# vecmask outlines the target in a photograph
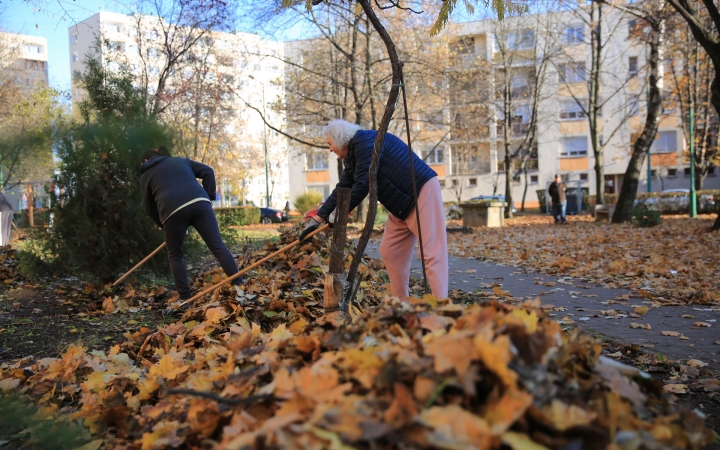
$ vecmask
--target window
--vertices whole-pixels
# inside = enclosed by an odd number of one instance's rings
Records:
[[[468,186],[471,187],[476,187],[477,185],[477,178],[469,178],[468,181]]]
[[[24,47],[26,53],[35,54],[39,54],[43,53],[42,51],[42,47],[38,45],[26,44]]]
[[[78,36],[77,34],[73,34],[72,36],[71,34],[71,44],[75,44],[77,42]]]
[[[677,151],[676,135],[676,131],[662,131],[664,132],[659,132],[656,138],[651,147],[651,153],[669,153]]]
[[[533,30],[520,30],[516,32],[509,32],[507,35],[507,49],[518,50],[534,48],[535,44],[535,35]]]
[[[444,189],[445,187],[445,180],[439,180],[440,185],[441,189]]]
[[[114,61],[110,61],[107,65],[107,69],[110,71],[117,72],[120,70],[120,65],[118,62]]]
[[[475,53],[474,37],[464,37],[453,43],[452,48],[453,52],[457,54],[471,54]]]
[[[78,51],[74,51],[73,53],[72,51],[72,62],[77,62],[79,60],[79,56]]]
[[[107,30],[110,32],[116,33],[120,33],[121,31],[121,25],[118,23],[114,23],[108,22],[106,26]]]
[[[715,176],[716,174],[715,170],[715,166],[714,165],[710,165],[707,170],[707,175],[710,176]]]
[[[628,33],[631,34],[638,24],[637,19],[632,19],[628,21]]]
[[[156,66],[149,66],[148,69],[148,74],[152,75],[159,76],[159,68]]]
[[[584,26],[581,24],[577,24],[566,27],[563,33],[563,39],[564,43],[568,45],[572,45],[579,44],[584,42]]]
[[[117,52],[124,52],[124,44],[121,42],[110,42],[109,44],[109,48]]]
[[[321,170],[328,170],[329,168],[328,153],[321,153],[312,153],[306,154],[306,171]]]
[[[151,47],[147,49],[147,55],[149,58],[153,58],[157,57],[157,50],[154,48]]]
[[[538,183],[538,175],[531,175],[530,178],[530,183]]]
[[[656,179],[657,177],[657,170],[653,169],[651,169],[651,177],[652,179]]]
[[[589,178],[587,173],[581,173],[579,176],[580,180],[583,181],[588,181]]]
[[[583,136],[581,137],[570,137],[561,139],[561,150],[560,157],[576,157],[587,156],[587,137]]]
[[[424,150],[421,155],[423,160],[427,164],[441,164],[444,162],[443,153],[443,148],[436,148],[431,150]]]
[[[145,39],[150,40],[154,40],[158,39],[158,32],[155,30],[149,30],[145,32]]]
[[[586,115],[581,106],[577,101],[573,100],[569,100],[562,103],[560,107],[560,120],[575,120],[582,119],[586,117]]]
[[[586,81],[585,63],[565,63],[563,64],[559,64],[558,67],[559,78],[560,82],[569,83],[575,83],[582,82]]]
[[[691,173],[691,169],[688,167],[686,168],[684,168],[684,176],[686,177],[690,177]]]
[[[677,175],[677,169],[675,168],[668,168],[667,171],[668,177],[676,177]]]
[[[633,77],[637,75],[638,71],[638,57],[636,56],[630,56],[628,59],[628,78]]]

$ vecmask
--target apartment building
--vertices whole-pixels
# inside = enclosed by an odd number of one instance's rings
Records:
[[[14,77],[15,86],[25,89],[31,89],[38,85],[43,86],[49,86],[48,73],[48,43],[46,38],[28,35],[0,32],[0,53],[2,53],[3,67],[10,76]]]
[[[261,113],[273,127],[282,129],[284,116],[273,111],[270,105],[282,99],[282,44],[264,39],[254,34],[213,32],[204,34],[185,55],[169,77],[163,91],[163,100],[167,102],[163,115],[190,118],[197,133],[218,141],[223,155],[210,162],[218,174],[233,173],[237,175],[218,179],[218,206],[253,203],[259,206],[282,208],[289,199],[287,141],[266,126]],[[145,87],[151,97],[155,95],[159,77],[165,65],[165,41],[173,37],[163,35],[168,28],[156,17],[120,14],[102,11],[68,28],[71,69],[73,73],[84,71],[86,54],[97,54],[99,41],[102,62],[112,69],[125,64],[137,78],[137,87]],[[85,94],[79,86],[74,85],[72,94],[73,112]],[[205,152],[200,146],[196,143],[196,160],[204,161]],[[170,32],[191,34],[179,29]]]
[[[596,194],[595,161],[588,118],[588,78],[591,65],[588,22],[582,10],[509,17],[501,22],[486,20],[455,24],[447,29],[443,38],[450,42],[453,70],[443,81],[443,91],[448,98],[441,121],[419,125],[428,132],[437,130],[450,136],[437,145],[413,146],[438,173],[443,187],[443,201],[464,201],[477,195],[505,194],[505,150],[511,155],[512,193],[517,208],[524,196],[526,208],[538,207],[537,190],[545,191],[558,172],[570,187],[587,188],[590,194]],[[644,72],[646,47],[630,35],[638,24],[636,19],[617,10],[607,10],[603,38],[606,43],[600,81],[599,141],[603,146],[604,179],[600,183],[606,193],[619,193],[631,153],[633,140],[644,124],[646,98]],[[688,145],[682,126],[679,107],[667,104],[649,158],[652,191],[689,187],[689,164],[684,155]],[[317,190],[327,196],[337,182],[336,159],[305,151],[296,153],[290,174],[291,191]],[[707,189],[720,188],[717,168],[711,168],[703,186]],[[646,191],[648,184],[647,161],[642,172],[640,191]],[[672,80],[668,75],[665,80],[665,91],[669,90]],[[317,132],[317,127],[308,126],[308,132]],[[311,45],[309,41],[287,45]],[[423,111],[426,117],[437,112]]]

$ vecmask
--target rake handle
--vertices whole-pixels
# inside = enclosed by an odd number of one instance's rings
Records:
[[[166,244],[164,241],[160,246],[151,253],[132,268],[116,281],[111,285],[114,287],[127,277],[138,268],[141,266],[159,252]]]
[[[186,304],[193,302],[206,294],[215,290],[225,284],[241,276],[251,270],[259,266],[265,262],[281,254],[303,242],[298,239],[247,267],[235,274],[221,281],[207,289],[199,293],[187,300],[181,303],[177,308],[181,307]],[[330,224],[325,224],[320,227],[308,235],[305,240],[328,228]]]

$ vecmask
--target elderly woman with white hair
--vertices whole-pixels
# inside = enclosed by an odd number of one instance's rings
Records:
[[[419,213],[426,270],[432,293],[437,298],[448,298],[448,248],[440,183],[435,172],[416,155],[412,155],[415,174],[415,184],[418,195],[418,205],[414,199],[408,146],[396,136],[387,132],[381,153],[377,179],[378,200],[389,212],[381,245],[380,252],[386,266],[393,296],[404,298],[409,296],[409,279],[412,256],[418,234],[417,217]],[[358,206],[369,192],[369,172],[377,131],[362,130],[360,126],[341,120],[333,120],[322,130],[331,151],[339,158],[346,159],[346,163],[336,188],[315,215],[306,222],[306,227],[300,236],[301,241],[329,218],[336,206],[336,192],[338,187],[351,188],[350,211]]]

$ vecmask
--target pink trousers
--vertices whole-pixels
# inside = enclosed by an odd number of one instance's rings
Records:
[[[438,178],[434,177],[425,183],[418,195],[418,207],[413,209],[404,221],[389,213],[380,248],[380,253],[385,263],[391,286],[391,295],[401,298],[409,297],[409,283],[411,262],[418,232],[417,220],[416,216],[419,211],[425,263],[428,280],[433,295],[440,299],[448,298],[449,281],[448,252],[445,217],[440,184]]]

